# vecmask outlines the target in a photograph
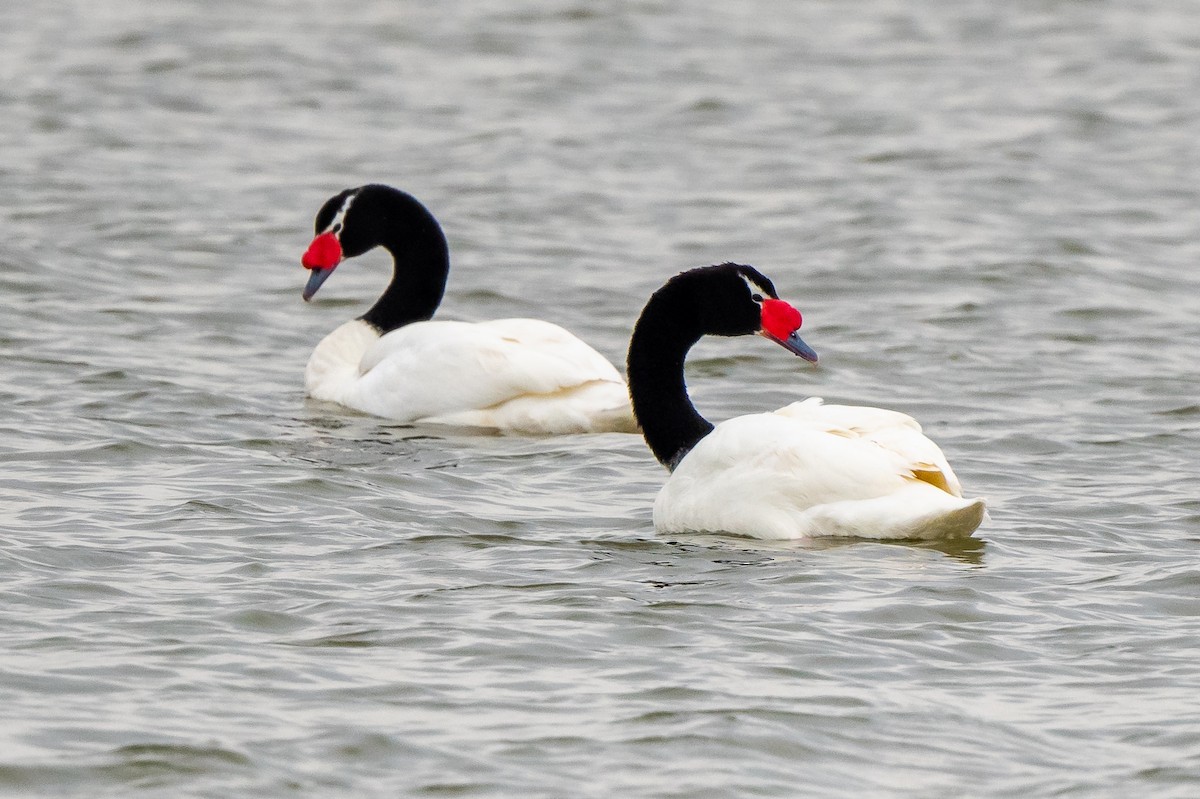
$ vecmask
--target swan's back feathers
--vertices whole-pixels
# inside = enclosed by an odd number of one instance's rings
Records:
[[[814,397],[779,408],[775,413],[824,432],[845,437],[866,439],[899,456],[915,477],[956,496],[962,496],[961,485],[940,448],[924,434],[920,425],[915,419],[898,411],[864,406],[826,405],[821,398]]]
[[[490,380],[506,380],[540,394],[593,379],[621,381],[620,375],[606,359],[585,343],[557,325],[534,319],[503,319],[476,323],[449,321],[436,321],[415,323],[396,330],[378,339],[364,354],[360,363],[360,372],[365,375],[390,358],[401,356],[414,359],[453,358],[456,364],[477,369]]]
[[[763,538],[799,538],[815,536],[852,536],[888,539],[940,537],[970,534],[982,519],[983,501],[961,499],[957,480],[937,445],[923,436],[917,423],[903,414],[880,409],[822,405],[820,400],[809,400],[774,412],[737,417],[720,424],[681,461],[656,499],[654,517],[657,528],[672,532],[704,530],[728,532]]]
[[[346,323],[321,343],[310,360],[307,381],[310,395],[402,422],[422,421],[536,432],[590,432],[607,429],[634,430],[625,385],[616,369],[595,350],[559,326],[539,320],[509,319],[477,323],[434,321],[413,323],[369,340],[362,335],[363,322]]]

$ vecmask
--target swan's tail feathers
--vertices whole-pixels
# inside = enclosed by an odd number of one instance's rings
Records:
[[[986,502],[982,499],[962,499],[936,489],[926,483],[914,481],[912,490],[874,499],[829,504],[812,509],[806,526],[808,536],[853,537],[880,540],[941,540],[969,537],[986,518]]]
[[[962,500],[963,504],[959,507],[939,515],[923,528],[924,535],[916,536],[920,538],[941,539],[963,538],[969,536],[982,524],[987,514],[985,501],[979,498],[971,500]]]

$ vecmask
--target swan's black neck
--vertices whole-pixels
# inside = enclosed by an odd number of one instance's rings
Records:
[[[361,237],[361,253],[378,245],[388,250],[393,259],[393,277],[387,288],[372,307],[360,318],[384,333],[413,322],[431,319],[441,301],[449,271],[448,246],[442,229],[431,213],[414,198],[403,192],[383,186],[367,186],[355,197],[342,239],[344,247],[354,239]]]
[[[648,445],[658,460],[672,471],[678,463],[713,427],[695,408],[687,393],[684,364],[688,351],[706,333],[692,311],[693,304],[688,287],[677,278],[653,294],[634,328],[627,359],[627,374],[634,413]]]
[[[628,355],[627,371],[633,409],[648,444],[660,462],[672,470],[696,444],[713,430],[713,426],[698,413],[688,395],[685,382],[684,364],[688,351],[704,335],[739,336],[759,332],[762,324],[762,302],[764,298],[777,299],[774,287],[768,279],[752,267],[728,263],[691,270],[677,275],[652,295],[635,326]]]

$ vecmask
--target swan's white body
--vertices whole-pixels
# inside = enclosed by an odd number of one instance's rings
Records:
[[[636,432],[625,382],[610,362],[589,346],[557,325],[533,319],[506,319],[483,322],[427,321],[410,323],[381,336],[375,328],[360,319],[347,322],[326,336],[313,352],[306,368],[306,389],[309,396],[401,422],[417,422],[491,428],[508,432],[559,434],[613,431]]]
[[[877,539],[943,539],[969,535],[984,520],[985,504],[981,499],[962,499],[960,484],[938,446],[922,434],[919,424],[908,415],[884,409],[824,404],[814,397],[770,413],[746,415],[719,424],[682,459],[659,494],[654,505],[654,524],[662,532],[724,532],[765,539],[793,539],[840,536]]]

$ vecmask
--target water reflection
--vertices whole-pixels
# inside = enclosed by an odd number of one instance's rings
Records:
[[[966,565],[982,566],[987,544],[981,538],[971,537],[934,541],[884,541],[856,538],[813,538],[794,540],[775,540],[753,539],[728,534],[708,533],[674,535],[666,543],[679,547],[698,547],[718,551],[734,550],[749,555],[754,554],[814,552],[868,545],[892,546],[934,551]],[[757,565],[763,563],[764,558],[747,558],[744,565]]]

